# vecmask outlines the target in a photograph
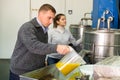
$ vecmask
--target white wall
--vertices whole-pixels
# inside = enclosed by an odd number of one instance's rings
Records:
[[[70,24],[79,24],[82,17],[83,18],[84,17],[84,13],[91,13],[92,11],[93,0],[70,0],[72,1],[68,0],[56,0],[58,1],[52,0],[44,0],[46,1],[42,0],[31,0],[31,18],[35,17],[36,16],[38,11],[37,11],[40,5],[47,3],[48,3],[55,7],[55,8],[57,12],[58,13],[62,13],[66,14],[67,22],[66,28],[69,29]],[[69,12],[67,11],[72,10],[72,14],[67,13]],[[52,25],[50,25],[50,28],[52,28]],[[90,15],[86,15],[89,16],[90,18]]]
[[[14,48],[15,43],[17,35],[18,28],[22,25],[21,24],[25,23],[24,22],[29,20],[29,0],[0,0],[0,58],[10,58],[13,50]]]
[[[73,0],[69,1],[71,0],[66,0],[66,9],[67,23],[67,28],[69,28],[70,24],[79,24],[82,17],[83,18],[84,17],[84,13],[91,13],[92,10],[93,0]],[[68,14],[68,10],[72,10],[72,14],[70,14],[72,15]],[[87,17],[90,17],[92,15],[87,15]]]
[[[94,0],[58,0],[60,1],[56,0],[57,1],[53,0],[23,0],[0,0],[0,58],[10,58],[12,54],[16,40],[17,36],[17,33],[19,28],[22,24],[30,19],[30,16],[33,17],[36,15],[36,12],[32,11],[32,8],[37,8],[37,10],[40,6],[40,4],[48,2],[49,3],[53,4],[53,5],[56,9],[56,10],[58,13],[61,12],[66,14],[67,20],[68,24],[67,22],[67,27],[71,24],[78,24],[80,20],[80,18],[82,18],[84,13],[87,12],[91,12],[92,8],[92,1]],[[73,14],[71,15],[68,14],[68,10],[73,10]],[[30,4],[31,5],[31,12],[30,10]],[[31,1],[31,4],[30,3],[30,1]],[[38,3],[35,2],[37,1]],[[32,15],[29,15],[30,14]]]

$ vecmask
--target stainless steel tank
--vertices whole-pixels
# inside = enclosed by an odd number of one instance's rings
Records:
[[[98,62],[98,61],[102,60],[107,57],[116,55],[120,55],[120,30],[116,29],[110,29],[109,23],[110,25],[110,19],[108,22],[108,28],[106,29],[101,30],[99,29],[99,25],[98,25],[96,30],[90,31],[88,31],[84,32],[84,36],[83,41],[84,39],[83,45],[83,49],[88,50],[90,50],[92,52],[93,62],[94,63]]]
[[[87,21],[89,20],[93,20],[90,18],[82,18],[80,24],[71,24],[69,30],[70,28],[70,30],[72,34],[75,38],[76,40],[80,38],[83,38],[84,31],[88,31],[87,30],[89,31],[93,29],[92,28],[90,24],[89,26]]]
[[[89,26],[87,21],[89,20],[93,20],[90,18],[82,18],[80,24],[71,24],[69,28],[69,29],[73,36],[76,40],[81,39],[83,40],[83,36],[85,35],[83,35],[85,31],[90,30],[88,31],[92,30],[92,28],[90,24]],[[78,52],[79,52],[83,49],[82,44],[83,43],[79,44],[81,45],[75,46],[75,50]]]
[[[76,40],[80,38],[80,34],[79,36],[80,32],[79,29],[79,25],[75,24],[71,24],[69,28],[69,29],[73,36]]]

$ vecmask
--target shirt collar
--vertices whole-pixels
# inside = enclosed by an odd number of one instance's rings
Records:
[[[57,26],[57,28],[56,28],[60,33],[64,33],[65,32],[65,28],[61,26]]]
[[[37,17],[36,18],[36,19],[38,23],[42,28],[45,34],[48,30],[48,27],[44,27],[40,21],[39,21]]]

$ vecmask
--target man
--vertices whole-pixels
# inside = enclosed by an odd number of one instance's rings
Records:
[[[11,58],[10,73],[10,80],[19,80],[19,75],[20,75],[27,72],[44,67],[45,65],[45,60],[46,54],[49,54],[54,52],[58,52],[59,54],[63,54],[63,55],[67,54],[70,50],[68,46],[64,45],[54,44],[48,44],[48,36],[47,31],[48,27],[52,22],[55,16],[56,10],[52,6],[48,4],[45,4],[41,6],[38,12],[38,16],[30,21],[23,24],[20,29],[18,33],[17,41],[15,47],[13,54]]]

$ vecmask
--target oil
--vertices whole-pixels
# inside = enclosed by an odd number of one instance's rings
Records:
[[[72,71],[79,66],[80,66],[80,63],[67,63],[69,64],[65,63],[65,64],[59,61],[60,62],[56,63],[56,66],[62,73],[63,74],[66,76],[67,75]]]

